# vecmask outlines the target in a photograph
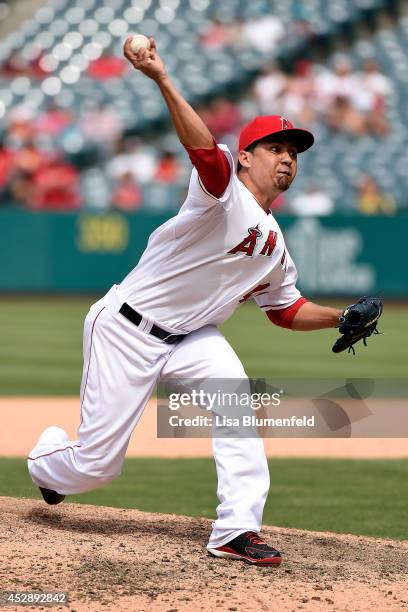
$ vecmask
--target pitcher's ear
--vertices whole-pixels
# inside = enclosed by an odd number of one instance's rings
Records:
[[[247,168],[251,166],[252,155],[251,151],[241,150],[238,156],[238,160],[242,167]]]

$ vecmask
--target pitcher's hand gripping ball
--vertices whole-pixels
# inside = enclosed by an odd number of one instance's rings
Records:
[[[142,34],[137,34],[132,36],[132,38],[130,42],[130,47],[132,51],[132,52],[136,54],[139,50],[140,49],[144,48],[145,49],[150,49],[150,41],[147,37]]]
[[[353,345],[362,339],[364,344],[367,347],[366,339],[373,334],[378,334],[377,324],[383,309],[382,301],[378,298],[364,296],[358,300],[358,302],[347,307],[340,318],[340,322],[339,331],[342,335],[335,343],[332,348],[333,352],[338,353],[343,351],[348,348],[348,352],[352,351],[354,355],[355,353]]]

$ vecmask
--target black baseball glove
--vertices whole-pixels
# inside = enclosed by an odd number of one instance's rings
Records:
[[[343,351],[348,348],[348,352],[352,351],[354,355],[355,353],[353,345],[362,339],[366,345],[366,339],[373,334],[378,334],[377,323],[382,313],[383,307],[381,299],[374,297],[370,297],[364,296],[358,300],[358,302],[347,307],[340,318],[340,322],[339,331],[342,335],[335,343],[332,348],[333,353],[338,353]]]

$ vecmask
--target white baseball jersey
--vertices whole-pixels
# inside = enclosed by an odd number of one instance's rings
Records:
[[[229,184],[221,197],[216,198],[208,193],[202,185],[197,170],[193,168],[187,197],[178,214],[156,229],[150,237],[147,247],[138,264],[118,287],[123,298],[140,313],[173,332],[187,333],[209,324],[217,325],[226,320],[240,303],[253,298],[263,310],[286,308],[295,302],[301,295],[295,285],[297,277],[296,269],[285,246],[283,235],[273,215],[265,212],[252,194],[236,176],[231,153],[225,145],[218,145],[226,152],[231,168]]]
[[[185,381],[220,379],[237,380],[237,390],[250,389],[243,366],[233,349],[215,326],[225,320],[240,303],[253,297],[264,310],[284,308],[295,302],[300,295],[295,286],[296,270],[286,250],[282,234],[273,216],[265,213],[250,192],[236,177],[230,152],[224,146],[231,164],[231,177],[225,193],[217,199],[206,193],[199,181],[197,171],[193,170],[187,198],[178,215],[154,231],[138,265],[125,279],[119,289],[115,286],[91,308],[85,320],[84,333],[84,363],[81,387],[81,419],[77,440],[70,440],[66,432],[57,427],[46,428],[29,455],[28,466],[32,480],[39,486],[65,495],[88,491],[110,482],[120,474],[131,434],[138,422],[157,382],[176,379]],[[232,427],[225,437],[214,436],[213,449],[218,479],[217,493],[220,501],[208,544],[210,550],[224,545],[245,531],[260,533],[263,509],[269,488],[269,473],[262,440],[257,436],[245,438]],[[144,315],[146,325],[153,320],[170,331],[191,332],[177,344],[168,344],[148,333],[147,327],[136,326],[119,313],[124,299]]]

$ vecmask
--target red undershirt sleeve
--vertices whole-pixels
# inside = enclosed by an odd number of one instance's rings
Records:
[[[296,314],[302,305],[308,301],[305,297],[300,297],[295,303],[288,307],[282,309],[276,310],[272,310],[266,311],[266,313],[271,322],[278,326],[286,328],[291,329],[293,320]]]
[[[202,183],[206,190],[212,195],[217,198],[223,194],[227,187],[230,179],[231,171],[230,165],[226,155],[217,145],[214,140],[214,147],[210,149],[195,149],[185,146],[187,152],[192,163],[196,168]]]

